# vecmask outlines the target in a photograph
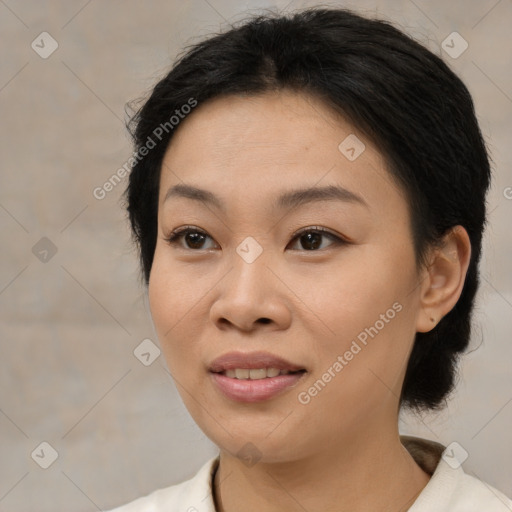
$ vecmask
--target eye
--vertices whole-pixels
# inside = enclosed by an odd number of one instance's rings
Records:
[[[177,245],[183,240],[187,241],[188,246],[183,246],[183,244],[180,244],[182,248],[187,249],[205,249],[202,245],[205,239],[211,237],[201,230],[192,226],[180,228],[172,232],[166,239],[169,244],[173,245]]]
[[[333,245],[339,245],[347,242],[344,240],[323,228],[316,226],[302,229],[294,236],[293,240],[298,240],[301,244],[303,249],[307,251],[313,251],[319,248],[322,244],[322,238],[327,238],[331,240]]]
[[[326,238],[330,239],[332,243],[328,245],[338,245],[347,243],[345,240],[321,227],[315,226],[302,229],[293,237],[292,241],[297,240],[301,243],[302,249],[310,252],[322,248],[322,238]],[[204,247],[204,243],[206,239],[214,240],[210,236],[203,231],[192,226],[185,226],[174,231],[166,238],[167,242],[172,245],[176,245],[180,244],[182,248],[196,250],[208,249],[212,247]],[[185,246],[180,242],[186,242]]]

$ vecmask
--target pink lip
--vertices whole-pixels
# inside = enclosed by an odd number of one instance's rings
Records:
[[[226,397],[236,401],[252,403],[269,399],[280,393],[286,389],[295,385],[307,373],[305,372],[295,374],[279,375],[275,377],[255,380],[245,380],[228,377],[219,373],[212,373],[210,374],[214,382],[220,390]]]
[[[209,369],[211,377],[216,386],[226,397],[236,401],[252,403],[269,399],[289,388],[297,384],[300,379],[305,375],[305,371],[295,374],[279,375],[275,377],[253,380],[249,379],[245,380],[227,377],[221,373],[226,370],[272,368],[294,372],[306,369],[279,357],[267,352],[258,351],[249,353],[237,352],[230,352],[215,359],[210,365]]]
[[[280,357],[267,352],[260,351],[248,353],[238,352],[227,353],[217,358],[210,364],[209,371],[216,373],[231,369],[242,368],[247,369],[270,368],[276,368],[282,370],[297,371],[305,369]]]

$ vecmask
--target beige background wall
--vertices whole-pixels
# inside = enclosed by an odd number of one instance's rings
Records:
[[[156,342],[143,289],[137,283],[137,262],[119,199],[124,181],[99,201],[92,193],[126,162],[131,150],[123,124],[125,102],[141,95],[163,74],[183,46],[242,17],[243,11],[265,7],[296,8],[315,3],[296,1],[175,0],[138,2],[133,0],[0,1],[0,259],[0,511],[102,510],[191,476],[217,450],[189,418],[160,356],[147,368],[132,353],[146,337]],[[478,116],[494,157],[496,174],[489,202],[491,212],[482,268],[483,282],[476,313],[474,351],[464,359],[458,393],[442,415],[402,419],[402,431],[448,443],[456,440],[470,454],[463,467],[512,496],[512,341],[512,233],[512,144],[512,42],[510,38],[512,2],[504,0],[413,0],[368,0],[356,2],[324,2],[355,8],[393,20],[442,56],[466,82],[475,100]],[[440,49],[442,41],[453,31],[458,31],[470,45],[456,60]],[[45,30],[58,42],[58,49],[45,60],[30,46],[34,40],[40,53],[49,52],[52,44],[48,36],[37,37]],[[52,455],[40,442],[48,442],[59,456],[47,470],[38,466]]]

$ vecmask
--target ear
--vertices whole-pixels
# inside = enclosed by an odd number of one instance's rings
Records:
[[[471,255],[471,243],[466,230],[462,226],[458,225],[451,229],[443,238],[441,247],[434,248],[430,256],[430,263],[421,282],[420,305],[417,318],[416,332],[427,332],[433,329],[437,324],[455,305],[461,295]]]

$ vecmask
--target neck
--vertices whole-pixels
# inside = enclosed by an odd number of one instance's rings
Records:
[[[360,434],[344,440],[337,440],[336,444],[331,443],[327,449],[319,450],[306,457],[291,461],[270,463],[261,461],[250,467],[221,449],[219,466],[214,479],[214,495],[217,512],[236,512],[240,510],[247,512],[280,512],[284,509],[290,512],[302,512],[306,510],[321,510],[325,512],[361,512],[371,510],[382,512],[402,512],[409,509],[430,478],[418,465],[400,442],[397,429],[388,436],[382,434],[371,436]]]

